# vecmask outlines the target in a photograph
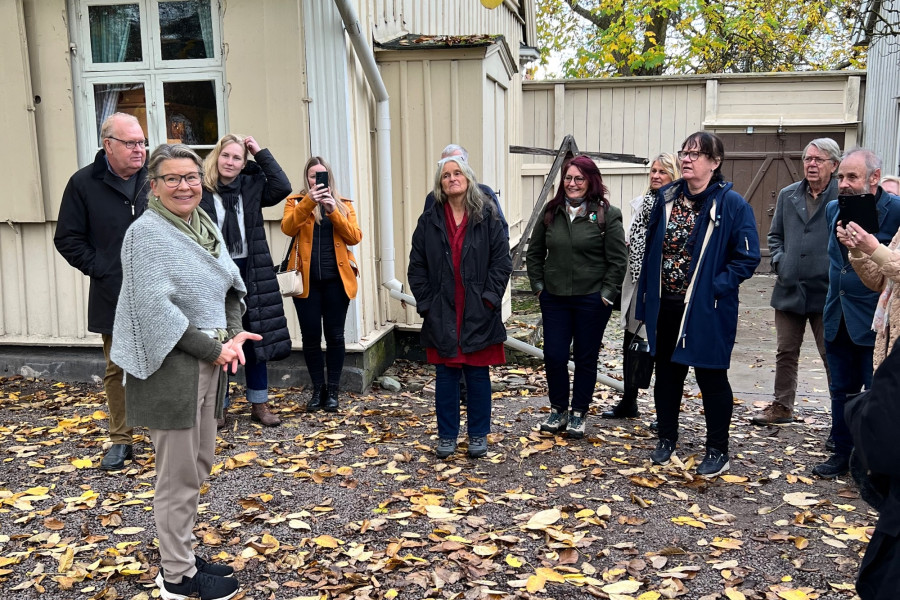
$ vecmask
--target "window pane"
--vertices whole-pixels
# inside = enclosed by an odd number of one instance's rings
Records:
[[[212,20],[209,0],[174,0],[159,2],[159,10],[161,54],[163,60],[185,60],[215,58],[213,41]]]
[[[101,125],[106,118],[116,112],[121,112],[133,115],[138,119],[145,134],[148,132],[147,125],[146,97],[143,83],[116,83],[112,84],[94,84],[94,94],[98,140]]]
[[[214,145],[219,137],[217,108],[214,81],[180,81],[163,83],[166,118],[167,136],[169,143],[183,143],[191,145]]]
[[[119,5],[109,5],[89,6],[88,10],[90,29],[90,39],[93,63],[141,62],[142,58],[140,22],[140,13],[138,4],[121,4]]]

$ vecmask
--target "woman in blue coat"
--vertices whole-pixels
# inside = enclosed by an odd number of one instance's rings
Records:
[[[706,453],[697,473],[709,477],[729,469],[728,443],[733,397],[727,374],[737,329],[739,284],[752,275],[760,260],[759,242],[754,215],[750,206],[720,174],[725,149],[720,138],[709,132],[697,132],[687,138],[678,154],[682,178],[661,189],[647,228],[646,252],[638,286],[637,319],[645,321],[650,348],[656,362],[654,397],[659,425],[659,441],[650,458],[656,464],[667,464],[675,449],[678,437],[678,419],[688,367],[693,367],[702,396],[707,428]]]

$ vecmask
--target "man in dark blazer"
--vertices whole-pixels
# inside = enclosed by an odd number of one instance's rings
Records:
[[[829,286],[824,309],[824,333],[829,371],[832,417],[832,433],[835,449],[829,459],[812,470],[813,474],[823,478],[835,478],[849,471],[849,457],[853,447],[853,441],[844,416],[847,397],[869,387],[872,381],[875,334],[871,326],[879,294],[865,286],[853,269],[849,261],[847,249],[836,238],[835,229],[839,216],[838,201],[834,200],[825,207],[829,230],[828,252],[829,262]],[[878,232],[872,232],[881,244],[888,245],[900,226],[900,199],[883,191],[879,185],[882,161],[870,150],[858,148],[845,153],[838,169],[839,194],[847,196],[869,193],[876,195],[879,227]]]
[[[777,276],[770,303],[775,310],[777,345],[774,387],[774,401],[750,420],[757,425],[792,423],[798,375],[798,361],[807,323],[811,329],[822,361],[827,367],[823,330],[823,314],[828,284],[828,257],[824,250],[828,245],[829,232],[824,207],[838,196],[838,184],[833,175],[841,159],[839,144],[829,138],[819,138],[810,142],[803,151],[804,179],[782,189],[778,197],[768,237],[772,268]]]
[[[88,309],[88,331],[101,334],[106,364],[104,386],[109,412],[109,429],[111,445],[98,468],[111,471],[124,469],[126,460],[132,459],[132,429],[126,426],[125,399],[122,369],[110,360],[114,317],[122,280],[120,253],[125,232],[147,205],[148,186],[146,164],[146,138],[139,121],[130,114],[116,113],[103,120],[100,133],[102,147],[93,162],[72,175],[63,194],[54,239],[57,250],[72,265],[90,278]]]

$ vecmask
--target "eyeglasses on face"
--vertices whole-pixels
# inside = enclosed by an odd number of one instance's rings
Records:
[[[163,175],[156,177],[156,179],[161,179],[168,188],[177,188],[183,179],[189,186],[194,187],[201,185],[201,177],[199,173],[190,173],[185,175],[179,175],[175,174]]]
[[[679,151],[677,155],[680,160],[688,158],[692,161],[698,160],[701,155],[708,156],[708,153],[700,151]]]
[[[132,150],[136,147],[145,148],[148,144],[147,140],[135,140],[129,141],[123,140],[109,135],[109,139],[115,140],[123,144],[127,149]]]
[[[803,164],[814,164],[819,165],[823,164],[829,160],[829,159],[821,157],[808,156],[803,158]]]
[[[566,183],[574,183],[577,185],[581,185],[586,181],[585,177],[579,176],[574,176],[566,175],[563,180]]]

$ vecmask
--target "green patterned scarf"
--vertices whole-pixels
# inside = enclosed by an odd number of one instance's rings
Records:
[[[153,196],[148,203],[148,208],[154,211],[169,221],[178,229],[210,253],[214,258],[218,258],[220,253],[220,246],[219,239],[215,232],[217,228],[205,211],[195,207],[188,222],[168,210],[157,196]]]

